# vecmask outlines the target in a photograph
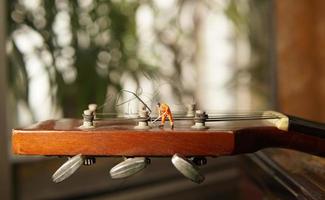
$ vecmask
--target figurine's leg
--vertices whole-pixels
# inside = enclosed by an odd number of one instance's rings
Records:
[[[168,118],[170,122],[171,128],[172,129],[174,129],[174,123],[172,115],[170,115],[172,114],[168,115]]]
[[[166,115],[162,115],[161,121],[161,125],[160,123],[159,128],[163,128],[166,118]]]

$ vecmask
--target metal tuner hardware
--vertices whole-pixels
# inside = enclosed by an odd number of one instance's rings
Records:
[[[110,175],[112,179],[121,179],[129,177],[139,172],[145,168],[150,162],[150,159],[149,159],[145,157],[135,157],[133,158],[128,158],[121,162],[115,166],[110,170]]]
[[[82,165],[89,166],[95,164],[96,160],[96,158],[94,157],[87,157],[80,154],[77,155],[73,157],[69,157],[67,161],[52,175],[52,178],[53,182],[58,183],[63,181],[68,178],[78,170]]]
[[[172,158],[172,163],[179,172],[185,176],[185,177],[198,184],[203,182],[205,178],[200,172],[198,168],[194,163],[183,156],[182,156],[178,154],[174,154]]]

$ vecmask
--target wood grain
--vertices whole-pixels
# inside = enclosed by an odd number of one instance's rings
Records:
[[[234,154],[255,152],[261,149],[273,147],[292,149],[316,155],[321,156],[325,156],[325,139],[313,136],[295,132],[291,132],[283,131],[277,129],[273,127],[259,127],[255,128],[246,128],[239,130],[235,131],[235,145]]]
[[[230,155],[254,152],[261,149],[271,147],[277,147],[294,149],[318,155],[325,156],[325,139],[293,132],[282,131],[262,121],[242,123],[237,124],[233,122],[210,124],[210,128],[205,130],[192,130],[189,123],[175,124],[176,128],[172,130],[167,127],[165,129],[153,128],[149,130],[134,130],[134,122],[108,121],[97,122],[96,128],[85,130],[78,128],[81,124],[81,121],[76,119],[63,119],[61,120],[51,120],[39,123],[23,129],[15,129],[12,136],[13,148],[14,153],[26,155],[61,155],[66,156],[80,154],[94,156],[171,156],[176,153],[182,154],[186,156],[213,156]]]
[[[167,128],[162,130],[156,128],[146,131],[133,130],[134,125],[128,124],[121,124],[117,125],[112,123],[97,125],[95,129],[86,130],[78,129],[78,126],[82,123],[78,120],[57,120],[59,121],[50,120],[33,126],[26,129],[15,129],[12,136],[13,148],[14,153],[28,155],[75,155],[79,153],[85,155],[108,156],[170,156],[176,153],[187,155],[200,155],[211,156],[228,155],[233,151],[234,145],[234,136],[232,132],[226,131],[216,133],[212,130],[198,131],[187,129],[179,129],[171,130]]]

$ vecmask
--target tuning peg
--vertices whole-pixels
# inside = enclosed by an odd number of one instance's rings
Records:
[[[110,170],[110,175],[112,179],[119,179],[126,178],[137,173],[142,170],[150,163],[150,159],[145,157],[137,157],[133,158],[128,158],[123,161],[115,166]]]
[[[208,116],[205,111],[200,110],[196,110],[194,120],[195,124],[190,128],[200,130],[207,129],[209,128],[205,125],[207,118],[208,120]]]
[[[199,171],[199,170],[195,165],[194,163],[187,159],[185,157],[178,154],[174,154],[172,158],[172,162],[175,167],[179,172],[192,181],[196,183],[201,183],[203,182],[205,178],[204,177]]]
[[[143,106],[139,112],[138,125],[133,128],[137,129],[141,129],[143,130],[152,128],[149,125],[149,111],[144,107]]]
[[[94,128],[94,112],[88,109],[86,110],[84,110],[83,113],[83,124],[78,128],[83,129],[89,129]]]
[[[58,183],[66,179],[71,176],[74,172],[80,168],[80,166],[84,163],[85,157],[80,154],[77,155],[71,158],[62,165],[52,176],[52,178],[53,182]]]

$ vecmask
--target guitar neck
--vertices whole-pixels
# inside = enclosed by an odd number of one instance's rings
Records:
[[[257,150],[270,147],[276,147],[292,149],[301,151],[312,154],[321,156],[325,156],[325,125],[321,123],[315,122],[292,116],[288,116],[288,131],[284,131],[274,128],[248,128],[235,131],[235,144],[236,142],[234,153],[244,153],[257,151]]]

